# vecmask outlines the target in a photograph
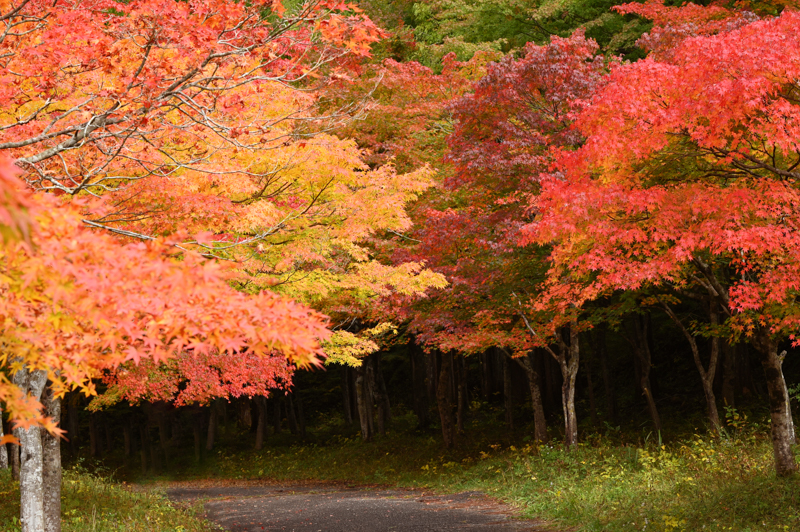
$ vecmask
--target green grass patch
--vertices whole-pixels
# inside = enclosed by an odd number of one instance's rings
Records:
[[[62,528],[64,532],[205,532],[211,529],[210,525],[196,515],[198,508],[181,509],[172,506],[159,490],[135,491],[128,486],[104,478],[98,474],[90,473],[78,468],[64,470],[62,494]],[[8,470],[0,470],[0,532],[16,532],[21,530],[19,519],[19,484],[12,480]]]
[[[214,452],[202,466],[194,467],[190,476],[242,479],[249,478],[344,480],[359,483],[422,487],[445,492],[479,490],[514,504],[525,516],[549,520],[554,526],[572,530],[616,532],[643,531],[781,531],[800,531],[800,478],[776,479],[773,468],[771,444],[763,426],[746,427],[717,440],[699,433],[661,445],[652,437],[627,446],[597,433],[573,451],[565,451],[558,443],[542,446],[507,442],[494,443],[488,438],[463,442],[455,451],[444,451],[437,437],[408,430],[395,432],[363,444],[357,436],[335,436],[324,442],[282,444],[273,438],[271,447],[259,452],[230,446]]]

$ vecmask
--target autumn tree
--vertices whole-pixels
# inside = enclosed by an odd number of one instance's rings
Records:
[[[775,462],[778,475],[792,474],[797,468],[791,449],[795,436],[782,368],[781,343],[795,340],[797,328],[797,233],[796,228],[798,140],[797,84],[800,55],[796,38],[800,17],[788,9],[777,17],[727,27],[682,40],[668,50],[640,62],[616,66],[591,106],[578,118],[577,127],[588,139],[580,150],[563,156],[557,170],[542,180],[543,191],[533,204],[538,218],[522,230],[529,241],[553,242],[554,276],[568,273],[583,286],[572,295],[577,306],[616,289],[631,290],[650,285],[675,287],[678,291],[699,287],[710,294],[716,309],[725,314],[725,326],[714,331],[736,341],[751,341],[760,353],[768,385]]]

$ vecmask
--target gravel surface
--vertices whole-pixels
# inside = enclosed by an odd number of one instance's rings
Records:
[[[467,492],[451,495],[435,495],[418,490],[391,489],[391,490],[322,483],[287,484],[260,482],[217,485],[208,482],[173,484],[166,490],[171,500],[181,503],[203,501],[207,519],[232,532],[420,532],[467,530],[473,532],[534,531],[545,532],[544,524],[533,521],[513,519],[513,509],[478,492]]]

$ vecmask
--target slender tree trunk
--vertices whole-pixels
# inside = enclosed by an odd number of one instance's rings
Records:
[[[90,455],[94,458],[100,457],[100,443],[98,435],[97,424],[97,420],[98,414],[92,411],[89,415],[89,429],[90,451]]]
[[[61,451],[60,438],[51,434],[45,430],[41,430],[43,453],[43,469],[42,476],[43,490],[44,532],[61,532],[61,492],[62,474]],[[45,415],[51,418],[58,424],[61,416],[62,401],[54,395],[52,388],[48,387],[44,392],[42,399]]]
[[[467,410],[466,387],[466,379],[464,373],[464,356],[461,355],[455,358],[456,366],[456,371],[453,372],[457,377],[457,430],[458,434],[463,434],[464,430],[465,418]]]
[[[490,391],[489,358],[486,352],[482,352],[479,356],[481,372],[481,392],[483,400],[488,402],[491,393]]]
[[[165,467],[169,468],[171,464],[170,441],[167,431],[168,415],[165,411],[157,414],[157,422],[159,438],[159,446],[163,454]]]
[[[8,448],[10,457],[9,458],[12,478],[15,482],[20,480],[20,446],[16,444],[9,444]],[[19,429],[14,429],[12,432],[13,436],[19,440],[20,436]]]
[[[130,423],[127,419],[123,424],[123,440],[124,454],[126,461],[131,456],[132,452],[131,433],[131,428]]]
[[[540,376],[538,371],[537,360],[535,360],[535,354],[529,354],[513,359],[518,362],[524,371],[528,381],[530,392],[534,417],[534,441],[541,443],[545,443],[549,440],[547,432],[547,424],[543,405],[540,381]]]
[[[268,422],[267,417],[267,402],[265,397],[258,396],[256,399],[258,407],[258,417],[256,434],[255,450],[262,450],[266,431],[266,426]]]
[[[450,385],[452,369],[452,357],[445,353],[442,353],[441,360],[441,365],[437,390],[437,399],[443,436],[444,444],[446,448],[452,448],[455,443],[455,429],[453,417],[453,409]]]
[[[594,391],[591,358],[585,362],[587,386],[589,399],[590,415],[592,426],[596,427],[599,425],[597,405]]]
[[[634,340],[630,341],[632,345],[634,352],[640,363],[639,387],[646,400],[649,412],[656,431],[660,432],[662,429],[659,413],[653,395],[650,380],[650,373],[652,365],[652,358],[648,340],[649,316],[641,316],[635,315],[633,322]]]
[[[8,469],[10,464],[9,463],[9,456],[6,444],[0,444],[0,469]],[[4,436],[2,417],[2,409],[0,409],[0,441]]]
[[[411,354],[412,372],[412,388],[414,407],[418,422],[418,428],[425,429],[428,427],[429,419],[429,410],[427,389],[426,382],[425,359],[425,353],[413,342],[409,344],[409,349]]]
[[[573,448],[577,446],[578,440],[578,433],[577,418],[575,408],[575,387],[579,365],[579,356],[580,352],[577,322],[574,319],[569,328],[569,345],[562,347],[562,356],[560,361],[560,365],[563,379],[562,388],[562,403],[564,412],[565,424],[565,444],[567,448]]]
[[[213,401],[209,406],[209,418],[207,431],[206,444],[206,450],[210,451],[214,449],[218,420],[218,415],[216,405]]]
[[[273,408],[273,430],[274,434],[278,434],[282,431],[281,424],[281,411],[280,398],[276,395],[272,398]]]
[[[195,463],[199,464],[202,460],[202,425],[203,417],[202,411],[193,415],[192,431],[193,435],[194,451]]]
[[[148,431],[147,422],[145,419],[144,423],[139,426],[140,446],[140,453],[141,467],[142,475],[146,475],[148,470],[147,450],[148,448]]]
[[[67,402],[69,430],[69,437],[70,451],[73,457],[77,455],[79,439],[79,419],[78,402],[80,397],[75,391],[68,396],[69,398]]]
[[[284,404],[286,408],[287,418],[289,429],[292,435],[297,435],[299,431],[295,410],[293,398],[293,392],[286,395],[286,399]]]
[[[352,425],[353,421],[351,401],[350,379],[349,372],[352,370],[347,366],[342,366],[341,371],[341,382],[343,398],[343,406],[344,420],[347,425]]]
[[[302,438],[305,438],[306,434],[306,426],[303,407],[303,403],[302,399],[298,394],[296,404],[297,402],[297,416],[299,433]]]
[[[356,386],[357,402],[362,439],[364,441],[372,441],[372,436],[370,414],[368,407],[368,402],[372,400],[368,393],[368,389],[366,381],[366,367],[367,363],[366,360],[356,369]]]
[[[504,355],[502,364],[503,366],[503,387],[504,399],[505,421],[510,431],[514,431],[514,417],[513,413],[514,407],[513,388],[511,378],[511,373],[509,357]]]
[[[601,367],[601,372],[603,381],[605,408],[605,418],[609,423],[616,424],[617,420],[616,407],[616,396],[612,378],[609,370],[606,337],[606,325],[602,324],[595,329],[594,340],[595,347]]]
[[[20,512],[21,532],[43,532],[45,524],[43,472],[44,467],[41,429],[35,425],[27,428],[19,428],[20,451]],[[46,372],[41,370],[31,372],[26,369],[22,369],[13,376],[14,384],[27,393],[32,399],[41,400],[43,391],[47,380]]]
[[[722,396],[724,405],[732,408],[736,408],[735,394],[736,384],[735,380],[736,370],[736,366],[735,347],[728,342],[724,342],[722,346],[722,354],[723,358],[722,367],[723,374],[722,383]]]
[[[771,423],[771,436],[777,476],[788,476],[797,472],[798,467],[793,454],[792,448],[796,442],[794,427],[791,411],[790,402],[782,369],[783,359],[785,352],[779,355],[777,351],[778,347],[777,341],[769,337],[769,332],[761,331],[757,340],[757,344],[762,356],[762,364],[765,373],[769,398]]]
[[[382,435],[386,434],[387,425],[390,418],[390,412],[388,396],[386,389],[385,383],[382,376],[380,363],[381,353],[372,353],[365,362],[371,363],[371,371],[367,371],[371,377],[370,382],[377,407],[377,420],[378,432]]]

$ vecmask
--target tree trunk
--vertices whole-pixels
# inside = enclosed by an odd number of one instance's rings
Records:
[[[609,423],[616,424],[617,420],[616,405],[616,395],[608,364],[608,357],[606,339],[606,326],[603,324],[596,328],[594,338],[594,343],[600,364],[604,390],[605,412],[605,418]]]
[[[171,463],[170,456],[170,440],[168,436],[168,432],[167,425],[168,421],[166,412],[157,413],[157,422],[159,438],[159,447],[162,452],[164,460],[165,468],[169,468]]]
[[[62,472],[60,438],[51,434],[43,429],[41,433],[43,452],[43,465],[42,480],[44,497],[43,501],[44,521],[44,532],[61,532],[61,494]],[[51,418],[60,425],[62,401],[54,395],[52,389],[48,386],[44,392],[42,399],[45,415]]]
[[[352,370],[347,366],[342,366],[341,371],[341,383],[343,398],[343,408],[344,420],[347,425],[352,425],[353,421],[351,401],[350,380],[349,372]]]
[[[479,356],[481,371],[481,391],[483,400],[488,402],[491,394],[490,378],[489,357],[486,352],[482,352]]]
[[[511,377],[509,357],[504,355],[502,364],[503,368],[503,386],[504,400],[505,420],[506,424],[512,432],[514,429],[514,419],[513,412],[514,408],[513,397],[513,390]]]
[[[645,316],[635,315],[633,321],[634,340],[630,341],[633,347],[634,353],[640,363],[639,387],[646,400],[649,412],[656,431],[661,432],[662,428],[660,418],[653,395],[650,380],[650,373],[652,365],[652,357],[648,341],[649,315]]]
[[[356,388],[358,412],[362,438],[363,441],[371,441],[373,436],[371,428],[370,410],[367,406],[371,399],[367,385],[366,368],[367,362],[362,360],[362,365],[356,368]]]
[[[9,469],[9,456],[6,444],[0,444],[0,469]],[[0,409],[0,441],[4,436],[2,417],[2,409]]]
[[[286,408],[287,418],[289,429],[292,435],[298,435],[299,431],[295,410],[293,398],[293,392],[286,395],[286,399],[284,404]]]
[[[455,429],[453,415],[453,409],[450,383],[452,370],[452,357],[445,353],[442,353],[441,360],[441,365],[437,389],[437,399],[443,436],[444,444],[446,448],[452,448],[455,443]]]
[[[256,436],[255,449],[260,451],[263,447],[268,419],[267,421],[267,402],[265,397],[260,396],[255,398],[258,406],[258,416],[256,432]]]
[[[141,467],[142,475],[146,475],[148,463],[147,459],[148,437],[148,431],[146,419],[143,424],[139,426],[140,444],[140,453]]]
[[[722,396],[724,405],[732,408],[736,408],[735,393],[736,385],[735,381],[736,367],[735,347],[728,342],[724,342],[722,346],[722,353],[723,357],[722,366],[723,375],[722,380]]]
[[[454,372],[457,377],[457,430],[458,434],[463,434],[466,414],[468,408],[466,395],[467,391],[465,369],[465,359],[463,355],[461,355],[455,358],[456,364],[456,368]]]
[[[409,344],[409,349],[411,354],[412,374],[412,389],[414,409],[418,420],[418,428],[425,430],[428,426],[429,420],[429,412],[425,366],[425,353],[413,342]]]
[[[562,346],[562,355],[559,361],[561,369],[563,381],[562,386],[562,403],[564,412],[565,424],[565,446],[568,448],[576,448],[578,441],[578,433],[577,418],[575,410],[575,387],[577,375],[579,367],[579,354],[580,354],[578,329],[576,320],[573,320],[569,328],[569,346]]]
[[[273,403],[273,426],[274,434],[279,434],[281,431],[281,411],[280,398],[276,396],[272,399]]]
[[[391,421],[391,405],[387,388],[383,374],[381,363],[381,353],[375,353],[370,357],[374,357],[374,368],[375,382],[376,402],[378,405],[378,417],[381,428],[380,433],[384,436]]]
[[[215,443],[216,434],[218,421],[218,415],[216,405],[213,401],[209,406],[209,419],[207,431],[206,444],[206,450],[209,451],[213,450]]]
[[[525,372],[528,381],[530,392],[534,417],[534,441],[541,443],[545,443],[549,441],[545,414],[543,405],[540,381],[540,376],[537,367],[537,361],[534,353],[515,358]]]
[[[79,418],[78,403],[80,396],[75,392],[71,393],[67,402],[68,408],[69,437],[70,451],[73,457],[77,455],[79,439]]]
[[[796,472],[798,467],[793,454],[792,448],[796,440],[789,398],[782,369],[783,356],[785,356],[785,352],[779,355],[777,351],[777,341],[769,337],[769,332],[762,331],[757,338],[757,346],[761,352],[762,358],[762,364],[765,373],[769,398],[771,423],[771,436],[777,476],[789,476]]]
[[[16,444],[9,444],[8,449],[10,456],[9,458],[11,470],[12,480],[16,481],[20,481],[20,446]],[[18,441],[20,436],[19,429],[15,429],[11,432]]]
[[[591,358],[585,362],[587,386],[589,399],[590,415],[592,426],[597,427],[599,424],[597,413],[597,405],[594,391]]]
[[[204,416],[202,415],[202,411],[193,414],[192,430],[194,447],[195,463],[199,464],[202,460],[202,424]]]
[[[302,438],[305,438],[306,434],[306,426],[303,408],[303,403],[302,399],[298,394],[296,404],[297,402],[297,417],[299,433]]]
[[[92,411],[89,415],[89,429],[90,451],[90,455],[94,458],[100,457],[101,452],[101,447],[98,433],[97,420],[98,414]]]
[[[20,512],[21,532],[42,532],[45,525],[43,471],[43,451],[41,429],[35,425],[27,428],[19,428],[20,451]],[[26,369],[16,372],[13,378],[15,384],[33,399],[40,401],[47,379],[46,372],[41,370],[31,372]]]

